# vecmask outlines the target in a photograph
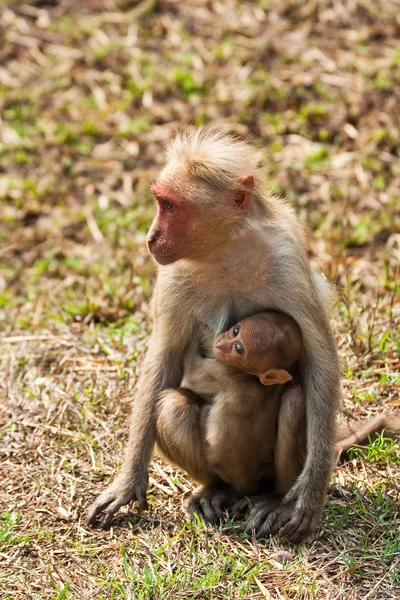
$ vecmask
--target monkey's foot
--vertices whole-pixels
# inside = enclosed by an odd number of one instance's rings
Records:
[[[135,485],[132,481],[117,477],[115,481],[99,495],[89,508],[87,515],[87,524],[90,525],[98,524],[101,528],[105,528],[109,526],[114,515],[121,507],[134,500],[138,501],[140,507],[143,509],[147,508],[146,492],[148,477],[147,475],[143,477],[140,485]],[[101,519],[101,514],[104,510],[104,515]]]
[[[227,513],[236,519],[242,518],[248,506],[248,500],[233,490],[229,486],[222,484],[211,484],[198,487],[186,503],[186,509],[192,518],[196,514],[204,520],[216,525]]]
[[[265,498],[258,500],[252,509],[246,523],[246,533],[253,534],[258,538],[265,537],[271,535],[277,534],[281,535],[282,529],[291,519],[294,509],[295,503],[289,504],[282,504],[282,495],[276,494],[271,494]]]

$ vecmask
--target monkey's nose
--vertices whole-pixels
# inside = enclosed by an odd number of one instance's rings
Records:
[[[226,348],[223,340],[217,338],[214,342],[213,346],[214,354],[220,358],[226,353]]]
[[[217,338],[214,341],[214,348],[219,348],[221,347],[223,343],[221,339]]]
[[[160,231],[158,230],[153,230],[152,232],[151,230],[147,236],[147,244],[150,251],[152,250],[152,248],[156,242],[160,235]]]

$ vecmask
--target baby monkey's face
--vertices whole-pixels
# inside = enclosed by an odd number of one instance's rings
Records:
[[[257,376],[263,385],[283,384],[292,380],[292,376],[287,370],[290,366],[286,357],[285,348],[289,343],[294,351],[298,350],[299,356],[301,349],[301,335],[296,324],[288,321],[289,317],[266,312],[251,316],[239,322],[226,332],[219,335],[214,341],[214,355],[219,360],[238,369]],[[287,335],[290,327],[289,338]],[[293,358],[294,363],[298,358]]]
[[[265,339],[265,324],[258,323],[257,319],[246,319],[238,323],[227,331],[220,334],[214,341],[214,353],[215,357],[227,364],[249,373],[257,375],[268,367],[267,362],[271,362],[266,357],[265,341],[262,345],[259,342],[260,338]],[[259,331],[263,324],[264,331]]]

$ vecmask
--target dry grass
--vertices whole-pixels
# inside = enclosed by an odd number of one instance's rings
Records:
[[[1,497],[0,502],[0,597],[18,599],[150,598],[399,599],[400,574],[399,507],[400,445],[379,441],[365,451],[354,450],[350,461],[338,467],[332,481],[324,531],[305,545],[290,548],[291,562],[281,565],[276,553],[288,548],[277,539],[256,542],[244,535],[242,523],[225,523],[216,529],[188,522],[181,503],[193,486],[182,473],[156,461],[151,469],[150,510],[141,515],[134,506],[121,512],[109,532],[87,529],[83,519],[88,503],[112,477],[121,458],[130,403],[150,325],[146,307],[155,273],[142,242],[153,212],[148,186],[162,160],[163,143],[184,123],[210,121],[254,138],[264,149],[269,165],[268,186],[292,200],[309,231],[311,260],[337,284],[341,297],[332,317],[343,366],[346,411],[363,419],[385,408],[400,411],[400,334],[399,271],[400,253],[400,87],[400,7],[395,0],[219,2],[37,0],[33,2],[2,2],[0,27],[0,332]]]

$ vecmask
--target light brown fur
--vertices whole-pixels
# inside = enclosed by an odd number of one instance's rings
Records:
[[[142,507],[146,506],[145,494],[148,481],[148,465],[157,434],[155,424],[157,402],[163,390],[180,386],[184,356],[190,341],[197,331],[199,322],[208,325],[210,341],[231,323],[255,313],[270,309],[286,312],[298,322],[303,336],[304,352],[301,358],[307,418],[307,457],[303,471],[286,498],[297,501],[285,534],[294,541],[317,527],[324,503],[326,487],[333,464],[335,419],[340,401],[340,385],[337,355],[320,289],[308,264],[302,230],[292,210],[286,203],[264,191],[257,158],[251,146],[217,132],[198,131],[178,137],[169,147],[167,164],[156,183],[155,192],[158,199],[158,212],[149,234],[149,245],[160,265],[152,303],[154,326],[151,343],[143,367],[132,416],[130,435],[125,461],[117,478],[92,506],[88,518],[91,523],[106,508],[103,524],[108,524],[118,507],[136,498]],[[176,202],[171,216],[163,199],[167,195]],[[192,174],[191,164],[202,171],[201,177]]]
[[[323,507],[328,480],[334,461],[335,421],[340,402],[340,383],[337,353],[324,303],[326,295],[308,263],[302,230],[291,208],[284,202],[265,191],[256,153],[250,145],[215,131],[200,130],[178,136],[168,149],[166,165],[155,185],[157,214],[148,236],[148,246],[160,264],[152,304],[154,327],[149,349],[144,362],[133,408],[129,439],[124,463],[114,482],[102,493],[89,510],[88,521],[92,524],[104,510],[102,524],[107,525],[120,506],[136,499],[145,508],[148,479],[148,466],[157,436],[156,423],[158,402],[164,390],[178,387],[182,378],[184,356],[194,336],[199,335],[200,323],[207,327],[209,344],[232,323],[252,314],[270,309],[286,312],[299,324],[302,333],[304,348],[301,361],[306,410],[307,452],[304,469],[284,499],[293,509],[283,534],[296,542],[317,527]]]

